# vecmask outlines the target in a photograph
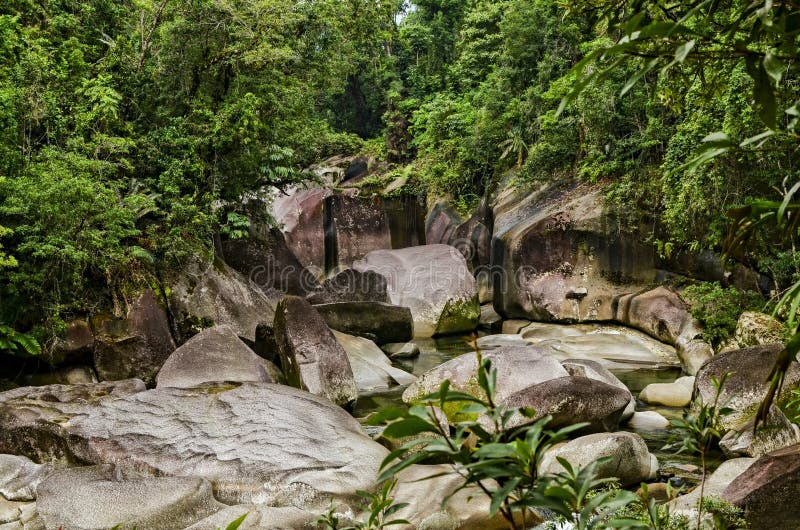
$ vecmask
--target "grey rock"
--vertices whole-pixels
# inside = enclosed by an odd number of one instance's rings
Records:
[[[549,322],[609,321],[614,319],[615,299],[653,283],[657,275],[654,251],[643,242],[642,232],[621,230],[617,219],[606,210],[603,190],[588,185],[556,186],[547,185],[537,190],[517,190],[509,183],[500,187],[493,204],[494,226],[492,245],[492,267],[504,274],[505,289],[495,289],[495,309],[507,317]]]
[[[496,312],[491,304],[482,304],[480,310],[479,327],[495,332],[500,331],[502,324],[502,317]]]
[[[561,362],[562,365],[571,376],[578,376],[585,377],[603,382],[624,390],[630,394],[630,400],[621,417],[621,421],[627,421],[635,412],[636,401],[627,386],[623,383],[612,373],[598,362],[585,359],[569,359]]]
[[[189,388],[208,382],[218,381],[235,382],[274,382],[266,369],[267,361],[258,356],[240,340],[232,328],[225,326],[217,326],[202,331],[174,351],[163,365],[156,379],[158,388],[166,387]]]
[[[22,516],[22,510],[27,509],[26,504],[32,504],[30,503],[18,502],[6,500],[4,497],[0,496],[0,524],[4,525],[10,523],[16,522],[20,520]],[[19,527],[22,528],[21,522]]]
[[[358,271],[349,267],[323,282],[320,288],[307,296],[307,300],[314,305],[319,304],[343,302],[356,302],[363,301],[389,303],[389,298],[387,290],[387,283],[385,277],[373,271]]]
[[[416,381],[416,377],[404,371],[392,366],[390,360],[375,343],[367,339],[334,331],[334,335],[347,354],[354,375],[355,381],[359,391],[373,390],[380,388],[387,388],[393,384],[407,385]]]
[[[283,235],[277,228],[270,228],[246,238],[222,241],[221,245],[225,263],[249,280],[250,284],[265,293],[269,298],[274,299],[284,293],[303,296],[319,288],[319,283],[314,273],[303,266],[286,243]]]
[[[98,317],[94,319],[95,338],[94,365],[101,380],[121,380],[131,378],[141,379],[148,384],[153,384],[156,375],[166,359],[175,349],[166,313],[159,305],[152,290],[148,288],[132,305],[125,318]]]
[[[733,339],[738,348],[769,344],[784,343],[784,338],[785,328],[778,320],[771,316],[763,313],[747,311],[741,314],[738,320]]]
[[[36,501],[36,488],[43,478],[52,470],[52,466],[48,464],[37,464],[25,457],[6,454],[1,454],[0,459],[0,495],[11,501]]]
[[[416,343],[411,342],[391,343],[382,345],[381,349],[391,357],[389,358],[398,359],[413,358],[419,356],[420,350]]]
[[[732,410],[732,413],[721,418],[722,426],[726,429],[739,429],[753,416],[764,397],[769,386],[768,377],[777,357],[782,349],[781,344],[759,346],[719,353],[705,363],[696,376],[694,394],[709,404],[713,402],[715,391],[711,377],[721,378],[725,373],[731,373],[724,386],[719,402]],[[800,388],[800,366],[793,362],[786,374],[780,395],[776,396],[779,402],[787,398],[794,389]]]
[[[113,465],[102,465],[64,469],[53,472],[41,484],[38,489],[37,511],[47,528],[62,528],[66,530],[102,530],[118,525],[126,527],[153,528],[168,530],[183,530],[187,526],[221,509],[223,505],[214,499],[211,486],[207,481],[198,478],[176,477],[119,478],[115,474]]]
[[[187,530],[219,530],[224,528],[233,521],[246,514],[240,529],[263,530],[295,530],[305,528],[315,528],[314,524],[321,514],[293,507],[275,507],[249,504],[251,505],[240,505],[228,507],[190,526]]]
[[[565,458],[573,467],[582,468],[601,458],[610,457],[609,461],[597,467],[598,478],[618,478],[624,487],[655,478],[658,468],[658,462],[655,456],[650,454],[643,438],[637,434],[625,432],[590,434],[556,446],[546,452],[540,465],[540,473],[547,475],[565,471],[556,458]]]
[[[642,412],[635,412],[628,421],[627,426],[631,429],[638,431],[648,432],[663,430],[667,430],[671,424],[668,419],[656,411],[644,411]]]
[[[387,279],[389,297],[393,304],[410,308],[414,323],[414,335],[423,337],[474,330],[477,326],[480,314],[474,277],[467,267],[465,259],[458,250],[447,245],[435,244],[392,250],[377,250],[369,253],[361,260],[354,263],[353,268],[360,271],[375,271]]]
[[[82,387],[38,387],[14,390],[0,394],[0,450],[27,455],[43,460],[60,458],[68,461],[95,464],[114,463],[121,472],[136,471],[153,475],[202,478],[211,481],[217,499],[228,504],[255,503],[270,505],[325,508],[330,498],[345,500],[373,485],[381,462],[388,451],[365,435],[359,423],[343,410],[321,397],[282,385],[258,383],[206,385],[193,389],[162,388],[132,393],[108,391],[107,383]]]
[[[329,327],[338,331],[367,338],[380,344],[410,340],[413,335],[414,326],[410,308],[379,302],[340,302],[322,304],[314,306]]]
[[[203,329],[216,325],[230,325],[238,336],[250,341],[256,341],[256,327],[262,324],[272,325],[276,303],[280,295],[269,295],[257,285],[259,281],[263,281],[256,270],[253,280],[231,268],[220,259],[210,262],[196,260],[188,264],[180,274],[177,281],[171,284],[169,302],[182,341],[186,340]]]
[[[67,323],[63,336],[59,336],[47,353],[48,361],[51,365],[58,366],[62,365],[89,364],[92,360],[94,345],[94,336],[90,325],[88,321],[84,319],[76,319]]]
[[[483,358],[491,361],[493,369],[497,370],[497,385],[495,398],[499,402],[503,402],[517,392],[550,379],[568,376],[567,372],[557,360],[533,346],[507,346],[484,352]],[[477,371],[478,365],[476,355],[467,353],[446,362],[420,376],[417,381],[406,389],[403,394],[404,403],[413,403],[424,395],[437,391],[444,380],[449,380],[452,389],[475,395],[480,392],[477,382]]]
[[[660,287],[651,290],[620,297],[617,304],[614,320],[640,330],[662,341],[675,346],[685,372],[691,375],[695,375],[703,363],[713,356],[713,349],[710,344],[702,340],[702,329],[697,321],[690,314],[689,307],[678,294],[664,287]]]
[[[679,378],[672,383],[653,383],[646,386],[639,394],[639,399],[649,404],[659,405],[663,405],[671,407],[684,407],[690,404],[692,396],[695,379],[692,375]]]
[[[625,326],[604,324],[581,324],[571,325],[540,323],[533,323],[521,330],[521,336],[526,340],[547,349],[554,356],[562,360],[569,359],[587,359],[596,361],[609,369],[633,370],[640,369],[657,369],[682,366],[675,348],[656,340],[642,332]]]
[[[469,487],[457,491],[463,484],[463,479],[452,471],[452,467],[445,465],[415,465],[398,474],[398,483],[394,491],[394,502],[409,504],[397,513],[397,517],[409,520],[412,524],[411,528],[426,528],[430,530],[447,530],[454,528],[461,530],[499,530],[508,528],[508,523],[498,514],[489,518],[489,499],[475,487]],[[428,480],[420,480],[437,474],[444,474]],[[535,514],[528,522],[536,522]],[[446,503],[442,506],[443,499],[447,499]]]
[[[522,319],[509,319],[502,322],[501,330],[502,334],[519,334],[523,329],[531,324],[531,321]]]
[[[779,449],[793,445],[800,444],[800,429],[788,420],[784,414],[776,407],[772,405],[766,421],[754,432],[754,417],[749,420],[740,428],[728,431],[718,443],[726,457],[731,458],[738,456],[758,457]]]
[[[738,476],[747,470],[756,460],[752,458],[736,458],[724,462],[707,478],[703,489],[704,497],[722,497],[725,490],[732,481]],[[671,501],[667,505],[672,513],[676,515],[684,515],[690,518],[690,520],[695,520],[697,516],[698,503],[700,496],[700,488],[696,487],[694,490]]]
[[[97,376],[93,368],[89,366],[68,366],[66,367],[58,368],[52,371],[29,374],[23,377],[22,380],[25,386],[36,386],[54,384],[81,384],[94,383],[98,382]]]
[[[519,414],[510,419],[509,426],[523,425],[548,415],[553,416],[547,428],[558,428],[585,422],[589,424],[581,430],[585,432],[609,432],[617,429],[623,413],[630,402],[630,392],[604,382],[584,377],[567,376],[548,380],[520,390],[503,400],[498,397],[498,401],[504,402],[507,407],[512,408],[526,407],[534,410],[536,414],[533,418],[527,418]]]
[[[357,397],[357,387],[346,352],[339,344],[321,316],[305,299],[293,296],[286,296],[280,301],[276,310],[275,325],[275,336],[281,360],[281,366],[287,382],[293,386],[327,398],[337,404],[343,405],[353,402]]]

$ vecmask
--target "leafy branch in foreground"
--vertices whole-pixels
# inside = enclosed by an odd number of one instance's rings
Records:
[[[383,463],[379,481],[389,480],[408,467],[435,458],[448,464],[464,481],[450,496],[467,487],[476,487],[490,500],[489,516],[501,515],[512,530],[527,528],[538,519],[537,508],[546,507],[575,521],[579,528],[596,528],[599,522],[608,520],[617,509],[633,501],[636,496],[626,491],[618,491],[588,499],[588,493],[608,484],[609,480],[596,478],[597,463],[576,471],[565,461],[561,461],[567,471],[556,476],[540,476],[539,470],[544,454],[556,444],[567,439],[568,435],[582,428],[586,424],[577,424],[555,431],[545,430],[551,417],[545,417],[521,427],[509,429],[511,419],[522,415],[532,421],[536,414],[530,409],[509,409],[495,401],[497,372],[491,366],[490,359],[483,359],[480,350],[475,346],[478,364],[477,381],[483,398],[450,389],[449,381],[443,382],[438,392],[426,396],[406,410],[392,409],[377,414],[370,419],[371,424],[390,422],[383,432],[384,437],[399,439],[415,437],[387,456]],[[443,418],[442,410],[455,410],[454,418],[465,418],[451,428]]]

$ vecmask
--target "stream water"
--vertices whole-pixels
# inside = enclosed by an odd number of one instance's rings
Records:
[[[671,477],[671,482],[675,485],[694,485],[699,479],[699,457],[683,454],[677,454],[673,451],[663,449],[671,435],[668,430],[645,431],[632,429],[623,423],[620,429],[638,433],[645,439],[650,450],[659,460],[662,478]],[[417,358],[396,360],[393,365],[417,376],[459,355],[472,354],[474,350],[469,344],[470,336],[454,335],[432,339],[414,339],[420,350],[420,354]],[[630,390],[635,397],[647,385],[653,383],[669,383],[681,376],[681,369],[675,366],[666,366],[654,367],[650,366],[634,367],[628,365],[621,368],[609,368]],[[362,419],[374,412],[390,407],[403,407],[402,397],[404,386],[395,386],[360,395],[354,411],[355,417]],[[679,418],[685,409],[671,407],[653,406],[637,400],[637,411],[656,411],[668,419]],[[712,471],[721,460],[721,455],[710,455],[709,467]]]

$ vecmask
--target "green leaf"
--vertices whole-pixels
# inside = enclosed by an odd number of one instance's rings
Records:
[[[775,85],[779,84],[781,80],[786,67],[780,59],[774,56],[771,52],[767,52],[763,59],[763,67],[766,72]]]
[[[689,40],[676,48],[675,55],[675,61],[682,64],[694,48],[695,44],[695,40]]]
[[[383,430],[383,436],[394,439],[412,436],[427,432],[438,433],[436,426],[416,416],[409,416],[390,424]]]
[[[236,530],[242,525],[249,513],[246,513],[241,516],[230,523],[226,526],[225,530]]]

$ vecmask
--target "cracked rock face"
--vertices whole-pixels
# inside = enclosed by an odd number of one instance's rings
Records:
[[[363,433],[358,423],[350,415],[323,398],[285,386],[260,383],[233,385],[210,385],[193,389],[164,388],[145,391],[141,382],[133,380],[109,384],[20,388],[0,394],[0,452],[25,455],[39,461],[62,459],[72,463],[116,464],[119,470],[151,474],[209,479],[219,500],[228,503],[267,503],[274,506],[307,506],[319,500],[323,506],[332,498],[349,499],[357,491],[371,487],[387,451]]]

